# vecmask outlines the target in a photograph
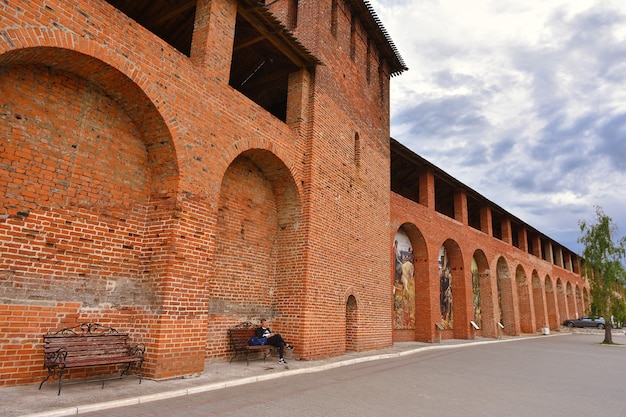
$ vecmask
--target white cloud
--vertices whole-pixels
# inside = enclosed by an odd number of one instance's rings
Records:
[[[626,179],[626,14],[626,2],[613,0],[529,0],[522,2],[510,0],[370,0],[410,70],[393,79],[391,88],[392,136],[416,152],[510,212],[569,248],[578,252],[578,220],[594,218],[594,205],[598,205],[626,230],[626,192],[622,184]]]

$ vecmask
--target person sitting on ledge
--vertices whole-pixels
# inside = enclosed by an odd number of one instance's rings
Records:
[[[269,327],[267,327],[267,320],[263,318],[260,321],[260,326],[256,330],[256,337],[265,337],[267,340],[267,344],[273,346],[277,347],[279,352],[279,364],[286,364],[286,361],[284,359],[284,349],[294,350],[294,347],[284,341],[281,335],[277,333],[272,333]]]

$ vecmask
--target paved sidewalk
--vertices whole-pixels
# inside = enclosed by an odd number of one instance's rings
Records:
[[[104,390],[101,383],[94,382],[63,386],[61,395],[57,396],[57,380],[47,381],[40,391],[37,384],[4,388],[0,389],[0,417],[15,417],[19,416],[44,417],[70,416],[94,411],[211,391],[223,388],[302,373],[316,372],[361,362],[391,358],[428,350],[453,348],[481,344],[506,342],[531,337],[550,337],[538,335],[512,338],[464,340],[449,340],[434,344],[414,342],[396,343],[390,348],[374,351],[351,353],[337,357],[313,361],[300,361],[295,357],[286,356],[288,365],[278,365],[276,358],[268,358],[266,363],[261,360],[253,360],[247,367],[245,360],[231,363],[224,361],[206,363],[204,372],[197,376],[159,381],[144,379],[140,385],[137,378],[130,377],[106,381]],[[556,333],[560,335],[569,333]]]

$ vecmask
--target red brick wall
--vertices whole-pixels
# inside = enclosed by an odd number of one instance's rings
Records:
[[[529,254],[501,240],[491,237],[456,220],[436,212],[432,209],[392,193],[391,198],[391,233],[395,233],[401,226],[409,233],[416,255],[416,308],[417,324],[413,340],[436,341],[439,336],[434,324],[440,322],[439,309],[439,280],[432,278],[437,276],[436,265],[439,248],[447,242],[453,241],[460,251],[456,266],[452,261],[452,267],[457,269],[457,274],[452,276],[462,290],[454,293],[455,330],[442,333],[442,338],[450,337],[465,338],[472,337],[468,322],[473,315],[473,305],[471,301],[471,258],[476,252],[481,274],[481,297],[483,308],[483,326],[481,334],[487,337],[495,337],[501,334],[517,335],[523,333],[533,333],[548,325],[555,330],[567,314],[574,314],[565,310],[565,295],[561,296],[560,306],[555,302],[553,290],[545,283],[550,280],[555,291],[557,277],[560,282],[566,282],[582,291],[587,285],[579,275]],[[498,286],[500,286],[505,329],[499,329],[496,325],[500,318],[498,295]],[[534,274],[541,279],[535,279],[535,285],[542,285],[538,290],[530,291]],[[536,312],[548,311],[550,323],[545,322],[544,316]],[[406,334],[399,334],[394,340],[406,340]],[[483,253],[489,267],[481,261]],[[465,300],[459,304],[458,298]],[[427,256],[421,254],[425,249]]]
[[[50,303],[46,305],[18,305],[4,304],[0,305],[0,346],[4,353],[0,361],[0,385],[24,384],[42,380],[46,373],[43,369],[42,362],[42,329],[49,328],[64,327],[64,322],[71,321],[77,316],[78,303]]]
[[[202,3],[197,10],[205,13],[188,59],[102,1],[74,1],[2,5],[0,17],[3,27],[11,27],[0,40],[0,67],[2,71],[2,159],[3,211],[0,232],[2,251],[2,293],[14,309],[26,311],[33,305],[75,303],[75,321],[103,321],[132,331],[148,346],[147,375],[158,378],[201,371],[204,359],[228,356],[226,329],[240,320],[269,316],[273,326],[295,342],[303,359],[342,353],[346,339],[346,303],[350,294],[370,312],[356,315],[375,337],[357,337],[359,349],[389,345],[389,299],[379,296],[389,291],[385,278],[387,242],[376,242],[388,223],[388,121],[385,107],[377,106],[380,88],[363,88],[364,73],[358,74],[359,83],[330,81],[337,74],[321,72],[315,76],[315,91],[309,90],[309,76],[293,77],[288,126],[282,123],[226,85],[230,50],[222,38],[234,28],[235,2]],[[39,341],[41,334],[67,324],[41,322],[25,336]],[[310,342],[320,326],[328,328],[325,346]],[[362,171],[356,169],[355,133],[360,134]],[[359,108],[353,111],[345,95],[354,94]],[[223,217],[225,211],[236,212],[235,217]],[[364,220],[374,226],[361,231]],[[15,377],[5,383],[23,383]]]
[[[103,302],[132,304],[148,307],[154,303],[150,289],[143,287],[140,277],[143,273],[142,238],[146,221],[150,173],[146,149],[131,120],[102,90],[72,74],[36,66],[17,66],[0,69],[0,94],[3,98],[5,117],[0,127],[0,135],[7,139],[3,143],[3,153],[9,173],[0,200],[7,217],[0,227],[4,248],[0,266],[13,274],[11,286],[4,287],[5,295],[11,298],[27,295],[28,299],[57,299],[60,294],[82,301],[87,308]]]
[[[131,333],[133,341],[147,344],[146,377],[164,378],[201,372],[206,359],[223,359],[230,355],[226,329],[240,321],[267,317],[272,327],[296,345],[296,354],[305,360],[340,354],[346,350],[378,349],[392,344],[392,286],[390,281],[392,236],[406,222],[416,253],[418,319],[414,339],[434,341],[439,297],[436,256],[444,241],[456,252],[456,275],[465,277],[473,251],[484,250],[491,272],[501,256],[511,268],[522,263],[528,277],[535,268],[543,284],[547,275],[580,285],[575,276],[433,211],[390,194],[389,93],[387,66],[368,42],[362,25],[356,25],[356,36],[350,36],[351,11],[341,0],[335,33],[330,32],[331,2],[300,2],[295,36],[326,65],[290,75],[287,124],[280,121],[227,85],[237,2],[228,0],[199,1],[191,57],[185,56],[102,0],[29,1],[0,4],[0,97],[0,350],[8,353],[0,359],[0,382],[5,385],[29,383],[43,379],[41,334],[86,321],[100,322]],[[457,317],[471,317],[468,284],[461,281],[455,291],[463,298]],[[485,290],[496,300],[495,280],[489,280]],[[467,329],[446,336],[467,337]],[[104,370],[79,370],[77,376]],[[558,311],[549,311],[558,323]]]
[[[47,373],[43,366],[42,337],[45,332],[58,330],[67,327],[72,327],[78,323],[92,321],[111,326],[122,332],[129,332],[133,343],[143,342],[149,345],[153,344],[150,335],[151,318],[142,312],[128,308],[119,310],[98,309],[80,311],[81,302],[68,302],[40,301],[29,304],[0,304],[0,347],[5,354],[0,359],[0,386],[41,382]],[[110,370],[103,367],[95,367],[87,369],[77,369],[67,370],[66,378],[91,376],[101,374],[105,372],[110,374]]]
[[[297,229],[301,222],[301,207],[295,185],[287,169],[278,158],[266,151],[254,150],[245,152],[231,164],[223,179],[218,206],[215,249],[213,257],[214,274],[210,284],[211,292],[209,303],[209,334],[221,334],[225,325],[229,327],[243,321],[258,322],[261,317],[270,320],[271,327],[293,343],[298,343],[297,318],[302,310],[301,281],[304,242]],[[210,357],[231,355],[230,348],[221,337],[207,339],[207,354]]]
[[[336,37],[331,32],[331,1],[317,2],[300,2],[296,35],[326,65],[316,68],[314,88],[315,95],[310,107],[312,114],[312,135],[309,149],[305,149],[305,170],[308,176],[304,216],[309,228],[307,238],[311,248],[305,273],[307,301],[306,314],[302,322],[307,335],[317,334],[321,325],[326,331],[324,339],[315,338],[316,344],[305,345],[303,350],[306,357],[319,357],[343,353],[346,342],[346,304],[351,294],[355,299],[357,323],[352,340],[358,340],[357,350],[380,348],[391,344],[391,288],[388,278],[391,265],[388,256],[391,241],[388,237],[389,199],[389,139],[388,88],[380,89],[378,78],[378,54],[373,61],[373,74],[368,82],[365,67],[368,37],[361,32],[356,38],[354,60],[350,56],[350,27],[351,15],[345,3],[340,2],[344,12],[338,14]],[[361,149],[355,149],[356,142]]]

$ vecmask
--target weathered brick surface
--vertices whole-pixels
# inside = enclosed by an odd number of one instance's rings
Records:
[[[326,65],[290,75],[287,123],[283,123],[228,85],[237,2],[230,0],[199,1],[190,58],[182,54],[102,0],[32,0],[28,2],[0,2],[0,348],[0,385],[25,384],[43,379],[41,334],[86,321],[100,322],[131,333],[133,341],[147,344],[146,376],[164,378],[201,372],[206,358],[220,360],[230,355],[226,329],[243,320],[270,319],[272,327],[297,346],[296,355],[308,359],[388,346],[395,340],[435,340],[439,294],[436,255],[443,243],[453,255],[459,321],[471,317],[471,286],[467,282],[472,253],[482,256],[482,269],[494,271],[484,277],[485,313],[496,317],[498,262],[507,266],[511,275],[502,279],[511,332],[529,331],[547,320],[556,327],[564,309],[573,310],[563,294],[583,291],[578,277],[422,206],[390,193],[389,104],[389,72],[361,23],[351,28],[352,17],[345,1],[333,12],[330,1],[300,1],[293,34]],[[418,318],[415,331],[394,334],[392,327],[392,238],[399,227],[404,227],[415,245]],[[74,370],[73,377],[97,374],[111,369]],[[443,337],[473,337],[468,329],[460,329]],[[534,276],[532,298],[524,287],[524,277]],[[293,19],[293,12],[273,8],[280,19]],[[488,336],[497,336],[495,322],[481,330]],[[539,304],[536,294],[548,296]]]

